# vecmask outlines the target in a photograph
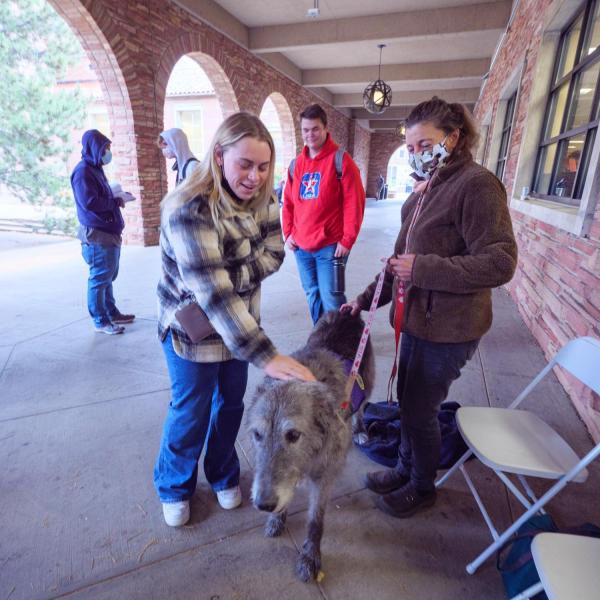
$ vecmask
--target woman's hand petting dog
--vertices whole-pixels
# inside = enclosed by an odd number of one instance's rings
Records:
[[[310,370],[290,356],[282,355],[278,354],[265,365],[264,370],[267,375],[275,379],[285,380],[298,379],[305,381],[316,381],[316,379]]]
[[[349,313],[353,316],[357,316],[361,311],[361,308],[356,300],[353,300],[344,304],[340,307],[339,312],[344,313]]]

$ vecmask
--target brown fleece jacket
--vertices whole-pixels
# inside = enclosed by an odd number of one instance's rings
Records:
[[[510,281],[516,268],[517,251],[504,186],[492,173],[471,160],[457,158],[434,175],[412,233],[409,248],[405,248],[408,229],[420,195],[414,192],[401,208],[402,226],[395,244],[394,254],[415,254],[411,283],[407,284],[402,331],[433,342],[464,342],[478,339],[490,328],[492,321],[491,289]],[[396,297],[396,279],[387,271],[379,305],[383,306]],[[376,280],[356,299],[362,309],[369,309],[376,285]],[[390,321],[393,326],[395,301],[391,303]]]

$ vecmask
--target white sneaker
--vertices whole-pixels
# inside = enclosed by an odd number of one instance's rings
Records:
[[[222,508],[228,510],[233,509],[239,506],[242,502],[242,496],[241,491],[239,486],[238,486],[224,490],[218,491],[216,493],[217,499],[219,503]]]
[[[190,512],[189,501],[180,501],[182,502],[162,503],[163,515],[167,525],[173,527],[179,527],[186,524],[189,520],[190,516]]]

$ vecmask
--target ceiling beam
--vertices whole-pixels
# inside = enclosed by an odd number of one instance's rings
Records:
[[[336,43],[376,40],[383,42],[391,42],[397,39],[433,37],[439,41],[440,35],[490,30],[504,30],[510,16],[511,2],[504,0],[499,2],[492,2],[473,5],[422,10],[328,20],[317,20],[305,23],[256,27],[249,28],[249,49],[254,52],[273,52]]]
[[[381,119],[377,120],[369,120],[369,128],[373,130],[395,130],[398,125],[400,121],[399,119]]]
[[[406,107],[389,107],[381,118],[386,120],[391,119],[396,119],[400,120],[408,117],[413,106],[408,106]],[[363,108],[352,108],[352,117],[358,120],[362,119],[371,121],[377,119],[377,117]]]
[[[412,91],[392,91],[392,106],[409,106],[417,104],[439,94],[442,98],[448,102],[474,103],[478,100],[480,92],[480,88],[468,88],[464,89],[455,89],[439,91],[437,90]],[[358,93],[354,94],[334,94],[333,99],[333,105],[337,107],[346,107],[355,108],[363,106],[363,101],[362,94]]]
[[[442,79],[457,79],[471,77],[483,77],[489,68],[490,58],[421,63],[382,65],[381,70],[381,77],[387,82],[401,82]],[[362,83],[374,80],[377,73],[377,65],[369,66],[337,68],[327,68],[306,70],[302,72],[302,84],[307,87]]]

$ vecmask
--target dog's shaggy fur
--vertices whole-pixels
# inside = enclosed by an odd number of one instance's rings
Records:
[[[304,581],[317,577],[321,563],[320,546],[325,508],[333,482],[341,470],[352,438],[350,408],[342,408],[348,377],[345,373],[342,359],[353,359],[360,340],[364,324],[360,318],[332,311],[322,317],[310,335],[306,346],[292,355],[310,369],[318,382],[282,381],[267,377],[257,389],[249,407],[248,424],[254,443],[256,462],[252,494],[255,507],[270,513],[265,529],[265,535],[272,537],[280,535],[284,529],[287,508],[293,497],[296,486],[301,480],[306,480],[310,488],[307,537],[296,565],[297,576]],[[365,387],[365,401],[370,395],[374,380],[374,362],[372,348],[368,342],[360,371]],[[354,431],[361,430],[362,422],[360,417]]]

